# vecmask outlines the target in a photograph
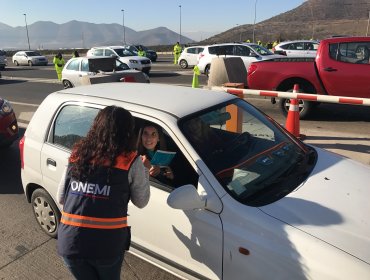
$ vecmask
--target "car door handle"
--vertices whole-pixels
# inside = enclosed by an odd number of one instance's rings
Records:
[[[326,67],[328,68],[324,68],[323,70],[328,72],[332,72],[337,71],[337,69],[330,67]]]
[[[56,167],[56,161],[52,159],[48,158],[47,161],[47,165],[52,165],[52,166]]]

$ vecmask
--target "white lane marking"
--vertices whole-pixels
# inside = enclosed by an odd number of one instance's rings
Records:
[[[34,78],[16,77],[3,76],[2,78],[5,80],[18,80],[30,82],[34,82],[49,83],[61,84],[61,82],[59,80],[55,79],[50,79]]]
[[[24,106],[39,107],[40,104],[36,104],[26,103],[19,102],[8,100],[11,104],[19,105]]]
[[[18,119],[21,120],[26,121],[30,121],[34,113],[35,112],[21,112],[19,115]]]

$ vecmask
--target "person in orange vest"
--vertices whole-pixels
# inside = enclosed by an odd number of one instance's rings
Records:
[[[129,250],[131,234],[127,216],[128,204],[130,199],[135,206],[142,208],[146,206],[149,200],[150,193],[149,184],[149,174],[136,150],[136,138],[134,132],[134,120],[129,111],[117,106],[108,106],[98,113],[86,137],[78,141],[74,146],[65,172],[58,187],[57,198],[58,202],[63,205],[62,215],[58,230],[57,250],[75,279],[106,279],[119,280],[125,251]]]
[[[53,59],[53,64],[55,65],[55,69],[57,74],[58,80],[61,81],[62,77],[62,71],[65,64],[65,62],[64,58],[63,58],[61,53],[58,53]]]
[[[173,50],[174,58],[174,64],[177,64],[178,62],[178,60],[182,51],[182,49],[178,41],[174,46]]]

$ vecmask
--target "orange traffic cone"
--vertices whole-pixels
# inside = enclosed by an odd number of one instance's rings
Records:
[[[302,140],[307,136],[303,134],[300,134],[300,130],[299,109],[299,101],[296,99],[290,99],[290,105],[287,117],[286,124],[286,129],[296,137]],[[299,85],[295,84],[293,89],[293,93],[295,93],[299,92]]]

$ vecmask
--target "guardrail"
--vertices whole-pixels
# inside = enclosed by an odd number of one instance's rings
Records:
[[[303,93],[285,92],[273,91],[260,90],[231,88],[227,87],[215,86],[211,87],[212,90],[226,92],[231,94],[240,95],[251,95],[268,97],[272,97],[292,99],[299,99],[309,101],[323,102],[330,103],[357,105],[370,106],[370,98],[343,97],[339,96],[334,96],[322,95]]]

